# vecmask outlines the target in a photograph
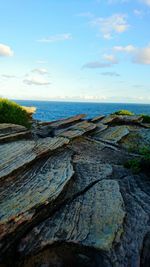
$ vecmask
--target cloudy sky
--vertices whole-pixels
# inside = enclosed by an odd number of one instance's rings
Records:
[[[20,0],[6,0],[0,2],[0,96],[15,99],[57,100],[78,101],[115,102],[127,102],[150,103],[150,0]]]

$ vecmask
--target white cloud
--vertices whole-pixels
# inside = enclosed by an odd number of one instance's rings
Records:
[[[115,55],[109,54],[104,54],[103,57],[106,61],[108,61],[113,64],[117,64],[118,62],[117,57],[116,59]]]
[[[44,68],[36,68],[38,69],[33,69],[32,72],[42,75],[48,74],[48,70]]]
[[[9,79],[17,77],[14,75],[4,74],[0,75],[4,78]]]
[[[117,52],[122,52],[132,55],[132,59],[131,57],[132,62],[139,64],[141,64],[150,65],[150,45],[146,46],[148,47],[139,48],[132,45],[127,45],[129,46],[117,46],[113,47],[113,50]]]
[[[34,76],[30,76],[32,77],[28,77],[22,81],[24,82],[24,83],[28,85],[40,85],[38,86],[49,85],[50,83],[50,82],[42,77]]]
[[[124,14],[115,14],[109,17],[104,18],[100,17],[99,18],[95,18],[92,20],[91,21],[91,25],[96,26],[97,26],[102,33],[104,38],[107,39],[111,39],[113,36],[113,34],[119,34],[124,32],[129,28],[129,24],[127,22],[127,16]]]
[[[9,57],[13,56],[14,54],[14,53],[10,47],[10,46],[4,44],[0,44],[0,56]]]
[[[141,2],[143,2],[145,4],[150,6],[150,0],[141,0]]]
[[[133,59],[134,64],[135,63],[142,64],[150,65],[150,44],[148,47],[142,48],[137,49],[137,50]]]
[[[122,52],[131,53],[135,51],[137,49],[132,45],[128,45],[126,46],[117,46],[113,47],[113,51],[114,50],[118,52]]]
[[[115,77],[119,77],[121,75],[116,72],[104,72],[102,73],[101,74],[101,75]]]
[[[48,36],[50,37],[43,38],[39,40],[38,41],[38,42],[49,43],[58,42],[63,41],[70,40],[72,39],[72,35],[69,33],[65,33],[63,34],[59,34]]]
[[[93,69],[100,68],[105,68],[113,66],[112,65],[112,63],[105,63],[97,61],[92,61],[90,62],[89,62],[83,65],[83,68],[89,68]]]
[[[134,9],[133,14],[134,12],[134,16],[135,15],[138,17],[142,18],[144,14],[144,12],[143,11],[138,9]]]

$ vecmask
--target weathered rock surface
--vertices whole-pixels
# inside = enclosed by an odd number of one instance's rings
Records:
[[[69,117],[69,118],[56,121],[52,122],[51,124],[50,122],[51,127],[52,127],[56,128],[71,125],[69,124],[74,123],[81,120],[82,119],[87,115],[84,114],[80,114],[72,117]]]
[[[91,122],[95,122],[100,121],[105,117],[104,115],[101,115],[97,116],[91,119]]]
[[[16,140],[21,139],[26,137],[30,137],[31,136],[31,132],[29,130],[28,131],[26,127],[19,125],[13,124],[3,123],[1,124],[0,125],[0,143],[7,141],[13,140],[18,139]]]
[[[150,184],[149,173],[140,173],[135,175],[132,171],[124,167],[124,163],[128,160],[140,157],[139,148],[150,147],[150,124],[142,124],[140,116],[123,116],[111,115],[103,118],[99,116],[92,120],[83,120],[83,114],[55,122],[44,123],[34,122],[30,139],[19,140],[8,143],[4,141],[0,146],[0,267],[93,267],[149,267],[150,221]],[[7,132],[0,131],[1,136],[7,136]]]
[[[0,238],[3,238],[13,231],[22,224],[27,221],[31,221],[36,213],[38,208],[43,205],[47,205],[51,202],[55,200],[63,190],[68,182],[71,178],[74,173],[71,161],[72,152],[67,150],[67,151],[59,153],[59,155],[50,156],[43,159],[34,164],[33,166],[25,170],[16,176],[11,179],[9,176],[5,181],[0,182]]]
[[[67,129],[63,130],[59,130],[56,132],[56,136],[60,136],[70,138],[68,139],[72,139],[74,138],[82,135],[89,132],[93,131],[96,127],[96,125],[92,123],[85,121],[81,122],[79,122],[75,124]]]
[[[113,126],[115,127],[110,127],[103,131],[101,131],[97,132],[94,136],[99,139],[101,139],[112,142],[112,143],[116,143],[120,141],[121,141],[122,138],[129,134],[129,128],[128,130],[127,126]]]
[[[32,140],[14,141],[16,142],[14,142],[2,144],[0,147],[0,156],[1,154],[0,163],[1,168],[0,169],[0,178],[4,177],[11,174],[13,172],[22,167],[28,165],[26,164],[32,163],[35,159],[40,157],[45,154],[50,152],[68,143],[70,141],[67,139],[59,137],[52,138],[48,137],[50,138],[40,139],[36,141]]]
[[[115,121],[116,123],[129,124],[137,124],[141,123],[143,119],[142,116],[135,115],[131,116],[123,115],[119,115],[115,117]]]
[[[110,250],[114,241],[119,241],[119,238],[122,231],[122,225],[125,214],[123,208],[123,201],[121,195],[119,191],[119,187],[117,182],[112,180],[103,180],[96,184],[84,194],[74,200],[69,204],[66,205],[62,210],[58,212],[52,217],[33,229],[30,234],[30,235],[25,238],[20,245],[19,250],[24,254],[33,252],[43,248],[43,246],[51,245],[58,241],[63,241],[76,244],[83,245],[95,248],[99,250]]]
[[[150,145],[150,129],[142,128],[138,126],[128,126],[129,132],[129,134],[119,141],[121,141],[121,145],[125,148],[130,151],[138,152],[140,148],[147,147],[149,147]]]

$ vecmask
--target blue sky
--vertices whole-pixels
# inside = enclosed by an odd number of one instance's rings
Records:
[[[5,0],[0,3],[1,16],[0,17],[0,96],[15,99],[56,100],[74,101],[119,102],[150,103],[150,11],[150,0],[56,0]]]

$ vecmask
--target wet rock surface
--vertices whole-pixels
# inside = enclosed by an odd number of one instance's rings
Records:
[[[30,134],[30,138],[26,138],[27,131],[23,126],[0,124],[0,137],[4,139],[0,146],[0,267],[7,267],[68,267],[72,266],[93,267],[150,267],[150,187],[150,179],[149,174],[139,173],[135,174],[124,166],[125,161],[133,159],[135,153],[136,157],[140,158],[139,149],[143,147],[150,147],[150,125],[142,123],[142,118],[138,116],[125,116],[111,115],[105,117],[101,115],[89,121],[85,120],[85,115],[81,114],[67,119],[48,123],[34,122]],[[14,139],[7,139],[10,135],[15,135]],[[20,139],[19,134],[26,134]]]

